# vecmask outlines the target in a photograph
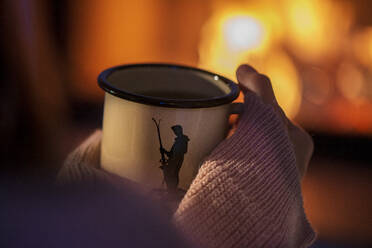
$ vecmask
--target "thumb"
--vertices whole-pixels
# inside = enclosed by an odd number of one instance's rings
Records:
[[[259,96],[262,100],[262,101],[271,105],[276,105],[277,103],[271,83],[269,78],[266,76],[257,72],[254,68],[250,66],[245,64],[238,67],[236,74],[240,87],[244,94],[249,91],[253,92]]]

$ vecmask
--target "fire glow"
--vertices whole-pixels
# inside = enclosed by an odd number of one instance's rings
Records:
[[[352,132],[356,130],[363,133],[372,133],[372,126],[372,103],[372,88],[371,84],[372,74],[371,62],[372,58],[372,27],[355,32],[353,13],[353,7],[346,3],[336,3],[331,0],[285,0],[277,2],[264,0],[262,4],[231,5],[227,4],[218,6],[203,28],[199,48],[199,66],[203,68],[221,73],[235,80],[234,70],[242,63],[248,63],[253,65],[261,72],[270,76],[279,103],[289,117],[299,119],[314,128],[328,126],[328,131],[332,131],[332,125],[337,125],[342,132]],[[356,118],[349,118],[345,115],[352,114]],[[314,118],[313,113],[318,117]]]
[[[279,102],[288,116],[310,129],[334,132],[372,134],[372,26],[358,24],[354,7],[358,5],[350,1],[320,0],[276,0],[250,1],[246,0],[224,1],[213,0],[207,1],[162,1],[141,0],[132,2],[112,1],[85,1],[74,5],[69,37],[69,55],[75,90],[79,96],[98,100],[101,95],[95,84],[95,76],[104,68],[118,64],[145,62],[143,61],[174,63],[196,66],[224,75],[235,80],[235,70],[242,63],[248,63],[270,77]]]
[[[238,17],[231,18],[226,21],[224,28],[224,35],[229,49],[234,51],[239,50],[246,50],[253,49],[257,47],[261,44],[263,37],[263,28],[260,23],[256,20],[248,16],[236,16]]]

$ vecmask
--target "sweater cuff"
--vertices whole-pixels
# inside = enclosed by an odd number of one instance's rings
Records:
[[[262,103],[254,93],[249,93],[245,99],[245,111],[241,116],[236,132],[217,147],[205,161],[175,215],[176,224],[185,231],[188,236],[203,247],[307,247],[314,241],[315,234],[305,216],[302,199],[299,174],[296,164],[294,151],[289,139],[286,127],[272,106]]]

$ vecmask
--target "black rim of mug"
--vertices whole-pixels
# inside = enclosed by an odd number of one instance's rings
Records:
[[[232,102],[239,96],[239,88],[237,84],[226,78],[215,73],[200,69],[187,66],[172,64],[152,63],[150,64],[135,64],[121,65],[109,68],[100,73],[98,77],[98,85],[105,91],[110,94],[126,100],[144,104],[172,108],[201,108],[214,107]],[[221,96],[202,99],[189,99],[185,100],[175,99],[170,99],[141,95],[122,90],[112,85],[107,79],[109,75],[116,71],[128,69],[138,67],[144,67],[180,69],[199,72],[206,74],[212,77],[216,76],[229,87],[230,91],[228,94]]]

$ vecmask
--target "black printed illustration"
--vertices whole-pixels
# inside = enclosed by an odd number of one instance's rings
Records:
[[[160,120],[156,121],[153,117],[153,121],[154,121],[157,128],[158,137],[160,146],[161,160],[160,158],[161,166],[159,167],[163,173],[163,177],[166,184],[168,190],[176,190],[178,186],[179,182],[179,174],[182,164],[184,160],[184,157],[187,152],[189,139],[186,135],[183,134],[183,129],[181,125],[176,125],[171,127],[171,128],[176,136],[173,144],[170,150],[168,151],[163,147],[161,138],[160,129]]]

